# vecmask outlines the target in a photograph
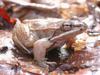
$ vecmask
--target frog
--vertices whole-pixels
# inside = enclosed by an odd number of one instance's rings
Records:
[[[24,20],[21,22],[20,20],[16,20],[16,23],[14,28],[12,32],[12,38],[14,42],[15,46],[17,46],[17,47],[22,49],[18,51],[26,54],[31,54],[31,52],[34,56],[34,62],[35,60],[38,64],[39,65],[43,67],[47,65],[45,61],[46,60],[45,57],[47,52],[53,48],[63,45],[64,43],[70,44],[68,45],[72,45],[70,43],[70,39],[73,39],[78,35],[82,33],[87,30],[87,25],[79,20],[75,19],[67,19],[69,20],[54,18],[38,18],[36,19]],[[68,42],[69,40],[69,43]]]

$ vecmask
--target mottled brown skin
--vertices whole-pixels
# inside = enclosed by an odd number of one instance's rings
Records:
[[[68,25],[69,22],[70,24],[70,20],[68,21],[61,19],[52,18],[49,18],[45,19],[36,19],[23,21],[23,23],[21,23],[17,21],[17,22],[13,30],[13,35],[12,37],[14,42],[16,46],[22,47],[25,51],[30,53],[31,52],[27,49],[32,48],[33,48],[34,60],[35,60],[39,63],[41,63],[38,65],[42,65],[41,64],[45,59],[45,56],[48,48],[57,46],[62,45],[58,43],[54,45],[53,45],[55,41],[56,42],[60,41],[61,44],[61,42],[65,42],[65,41],[70,39],[68,38],[74,39],[75,36],[81,33],[87,29],[87,26],[83,24],[83,25],[81,24],[77,25],[73,25],[73,28],[68,28],[70,27],[64,28],[62,28],[64,23],[66,24],[64,25]],[[52,38],[53,33],[54,35]],[[44,65],[42,63],[43,67]],[[51,39],[49,38],[52,37]],[[52,44],[53,46],[51,46]]]

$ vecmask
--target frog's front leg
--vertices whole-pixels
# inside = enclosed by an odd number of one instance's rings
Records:
[[[38,40],[33,44],[33,48],[34,60],[36,60],[38,65],[44,67],[46,67],[47,66],[45,60],[45,56],[47,51],[47,47],[48,49],[53,43],[48,40],[48,38],[45,38]]]

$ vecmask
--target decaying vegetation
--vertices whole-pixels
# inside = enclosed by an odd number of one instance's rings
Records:
[[[75,0],[15,0],[1,0],[0,5],[0,75],[52,75],[94,75],[99,75],[100,69],[100,64],[99,66],[100,60],[100,1],[98,0],[81,0],[83,1]]]

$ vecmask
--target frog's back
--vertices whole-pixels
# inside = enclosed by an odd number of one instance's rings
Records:
[[[58,30],[58,31],[61,31],[57,29],[61,28],[60,27],[64,21],[63,19],[51,18],[48,18],[44,19],[36,19],[28,20],[24,20],[24,23],[30,23],[31,27],[30,28],[32,32],[36,32],[36,33],[39,38],[39,39],[44,38],[46,38],[52,36],[54,32]],[[58,33],[59,33],[60,32],[58,32]]]

